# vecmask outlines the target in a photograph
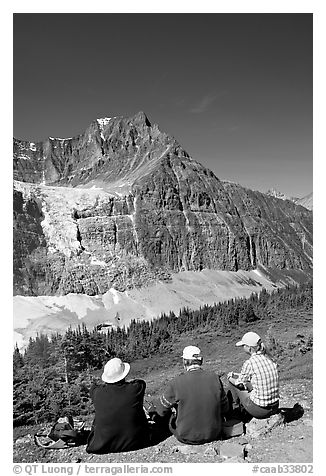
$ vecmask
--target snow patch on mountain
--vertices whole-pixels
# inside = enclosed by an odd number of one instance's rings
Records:
[[[112,118],[106,117],[104,118],[99,118],[95,120],[97,121],[100,131],[100,135],[103,141],[105,141],[105,138],[103,134],[103,128],[110,122]]]
[[[104,118],[98,118],[97,121],[101,128],[102,128],[109,123],[112,118],[106,117]]]
[[[269,189],[266,193],[267,195],[272,196],[279,199],[286,200],[292,200],[291,198],[287,196],[283,193],[273,188],[271,189]]]

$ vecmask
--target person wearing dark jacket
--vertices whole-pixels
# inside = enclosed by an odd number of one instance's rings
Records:
[[[179,441],[186,444],[201,444],[216,440],[218,439],[222,431],[223,416],[228,410],[228,401],[220,378],[212,371],[203,370],[201,366],[203,361],[200,349],[194,346],[186,346],[183,352],[183,361],[185,372],[175,378],[168,384],[166,389],[161,396],[157,406],[157,412],[160,417],[165,417],[170,414],[169,429]]]
[[[94,384],[90,391],[91,396],[95,409],[95,417],[90,434],[88,438],[86,450],[88,453],[103,454],[113,452],[119,452],[135,450],[142,448],[149,445],[149,430],[146,416],[144,412],[143,405],[146,383],[142,380],[135,380],[127,382],[125,378],[129,372],[131,366],[127,363],[123,363],[119,358],[113,358],[106,363],[102,376],[102,382],[99,384]]]

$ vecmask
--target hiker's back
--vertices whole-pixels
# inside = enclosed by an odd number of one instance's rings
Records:
[[[200,350],[197,346],[189,345],[184,348],[182,353],[183,365],[185,372],[169,382],[160,397],[157,408],[158,415],[163,418],[170,416],[169,427],[174,436],[181,442],[188,444],[200,444],[212,441],[218,438],[222,430],[222,414],[226,413],[228,409],[228,402],[221,382],[218,376],[213,372],[202,369],[203,358]]]
[[[206,442],[214,440],[220,435],[222,428],[222,408],[225,403],[225,395],[219,377],[213,372],[204,370],[200,368],[185,373],[176,378],[174,382],[176,398],[178,401],[178,408],[176,422],[177,433],[180,441],[189,442]]]
[[[256,403],[263,406],[275,402],[279,397],[279,380],[277,364],[266,356],[258,353],[253,355],[252,355],[250,359],[253,370],[252,385],[253,389],[251,393],[251,399]]]
[[[149,440],[147,420],[143,408],[143,402],[146,385],[143,380],[135,380],[128,382],[123,378],[127,371],[118,370],[122,363],[119,359],[112,359],[107,364],[102,376],[103,382],[97,384],[92,387],[90,393],[95,409],[95,418],[87,446],[86,451],[90,453],[103,453],[127,451],[138,449],[145,446]]]
[[[135,380],[128,382],[119,382],[109,385],[102,383],[95,385],[91,391],[93,402],[96,410],[100,412],[103,420],[110,419],[118,413],[124,422],[125,421],[138,419],[142,420],[146,419],[143,411],[142,400],[145,391],[146,385],[143,380]],[[107,405],[109,401],[111,405]]]

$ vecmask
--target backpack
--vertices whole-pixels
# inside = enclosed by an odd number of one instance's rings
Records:
[[[51,428],[49,431],[45,431],[38,433],[34,434],[34,441],[36,445],[45,449],[59,449],[68,448],[76,445],[80,439],[84,429],[85,423],[75,420],[70,416],[66,416],[64,417],[60,417]]]

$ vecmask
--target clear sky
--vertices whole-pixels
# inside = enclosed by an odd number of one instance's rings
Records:
[[[273,187],[290,196],[302,197],[312,191],[313,160],[312,141],[312,14],[248,14],[222,14],[218,13],[198,14],[112,14],[31,14],[14,14],[14,42],[13,46],[14,72],[14,137],[38,142],[49,136],[70,137],[82,133],[93,119],[118,115],[129,116],[141,110],[164,131],[174,136],[191,156],[214,171],[217,177],[233,181],[255,190],[265,191]]]

